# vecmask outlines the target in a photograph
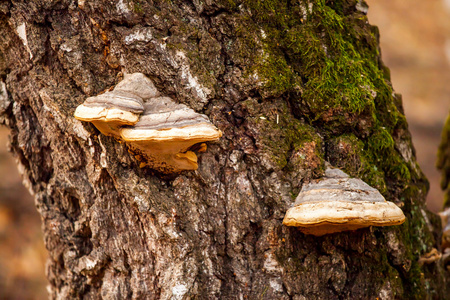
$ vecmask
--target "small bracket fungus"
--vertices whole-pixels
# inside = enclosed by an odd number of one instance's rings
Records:
[[[441,259],[442,255],[436,248],[433,248],[430,252],[426,253],[419,258],[418,262],[420,266],[424,265],[425,264],[430,264],[440,259]]]
[[[216,140],[221,137],[222,133],[211,123],[206,116],[197,113],[185,105],[176,103],[167,97],[157,97],[145,104],[145,112],[141,117],[139,122],[133,126],[123,127],[120,132],[123,139],[131,145],[132,152],[136,153],[139,160],[143,161],[142,165],[148,165],[164,172],[176,172],[182,170],[194,170],[198,168],[197,161],[197,157],[194,152],[190,151],[192,146],[199,143]],[[206,150],[206,143],[197,148],[200,150]]]
[[[405,221],[405,217],[401,209],[391,202],[386,201],[379,191],[371,187],[361,180],[356,178],[349,178],[347,174],[338,169],[334,169],[328,168],[325,173],[325,178],[321,180],[305,184],[296,199],[294,206],[288,210],[283,221],[283,225],[299,227],[299,230],[307,234],[312,234],[318,236],[337,232],[353,230],[370,226],[388,226],[401,224]]]
[[[141,167],[147,166],[164,173],[171,173],[186,170],[194,170],[198,168],[197,157],[193,151],[202,152],[206,151],[206,145],[202,142],[218,140],[222,134],[209,120],[207,116],[197,113],[185,105],[175,103],[170,97],[161,97],[151,80],[141,73],[129,74],[110,92],[87,98],[83,104],[77,107],[74,115],[78,120],[92,122],[103,134],[125,140],[130,150],[141,163]]]
[[[447,209],[439,213],[442,223],[442,239],[441,246],[442,250],[445,250],[446,248],[450,248],[450,208],[447,208]]]
[[[143,103],[143,99],[133,94],[127,92],[114,90],[97,96],[87,98],[82,105],[78,106],[74,114],[76,119],[93,123],[99,131],[108,136],[118,137],[118,130],[120,126],[127,125],[132,125],[138,122],[139,116],[144,111]]]
[[[151,80],[142,73],[124,74],[124,79],[116,85],[113,91],[87,98],[83,104],[77,107],[74,116],[78,119],[84,121],[91,122],[104,134],[108,136],[119,137],[118,131],[119,127],[126,125],[132,125],[137,123],[139,119],[139,115],[144,111],[143,105],[145,100],[159,96],[159,93]]]
[[[441,259],[442,259],[442,263],[445,268],[449,271],[450,271],[450,248],[446,248],[444,252]]]

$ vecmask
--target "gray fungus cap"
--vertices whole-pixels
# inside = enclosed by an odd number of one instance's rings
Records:
[[[354,178],[349,178],[347,174],[337,169],[328,169],[325,173],[326,177],[322,179],[305,184],[296,199],[294,206],[288,210],[283,221],[284,225],[298,227],[302,232],[319,236],[321,235],[344,231],[357,229],[370,226],[388,226],[401,224],[405,221],[405,217],[401,209],[391,202],[386,201],[379,191],[371,187],[360,179]]]
[[[118,137],[118,127],[126,125],[132,125],[138,122],[140,114],[144,111],[143,100],[142,98],[134,94],[123,91],[117,91],[113,90],[96,96],[87,98],[84,103],[78,106],[74,114],[75,118],[82,121],[92,122],[102,133],[108,136],[113,136]]]
[[[143,166],[146,165],[165,173],[171,173],[183,170],[194,170],[198,168],[197,157],[195,153],[189,150],[193,145],[208,141],[213,141],[219,139],[222,135],[221,131],[214,126],[205,115],[199,114],[185,105],[176,103],[167,97],[157,97],[144,104],[145,110],[138,123],[133,126],[126,126],[120,129],[120,136],[131,146],[132,152],[136,153],[136,158],[141,161]]]
[[[154,84],[148,77],[141,73],[135,73],[131,74],[125,74],[124,79],[115,86],[114,91],[122,91],[134,94],[140,97],[145,100],[156,97],[160,95]]]

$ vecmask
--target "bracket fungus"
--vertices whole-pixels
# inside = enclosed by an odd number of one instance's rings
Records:
[[[139,119],[139,115],[144,111],[143,105],[145,100],[159,96],[159,93],[151,80],[142,73],[124,74],[124,79],[116,85],[113,90],[96,96],[87,98],[83,104],[78,106],[74,114],[75,118],[82,121],[92,122],[102,133],[108,136],[119,137],[118,131],[120,126],[128,125],[132,125],[137,123]]]
[[[429,252],[424,254],[419,258],[418,262],[420,266],[424,265],[425,264],[430,264],[436,261],[441,259],[442,255],[436,248],[431,248],[433,249]]]
[[[305,184],[296,199],[294,206],[288,210],[283,221],[284,225],[298,227],[303,233],[319,236],[344,231],[348,231],[370,226],[383,226],[400,225],[405,221],[405,217],[401,209],[391,202],[386,201],[379,191],[371,187],[360,179],[355,178],[351,178],[345,173],[338,169],[334,169],[328,168],[325,172],[325,178]]]
[[[104,135],[118,137],[118,130],[120,126],[127,125],[132,125],[138,122],[139,116],[144,110],[142,98],[139,97],[133,94],[121,91],[112,91],[93,97],[87,98],[83,104],[77,107],[74,115],[78,120],[92,122]]]
[[[445,210],[439,213],[442,223],[442,236],[441,247],[444,251],[446,248],[450,248],[450,207]]]
[[[103,134],[125,140],[130,150],[141,163],[141,167],[147,166],[164,173],[172,173],[184,170],[194,170],[198,168],[197,157],[193,151],[202,152],[206,151],[206,146],[203,142],[218,140],[223,134],[210,121],[206,115],[200,114],[183,104],[178,104],[168,97],[162,97],[149,78],[140,73],[125,75],[124,80],[117,84],[113,90],[94,97],[90,97],[76,109],[74,116],[79,120],[92,122]]]
[[[132,126],[123,127],[120,132],[123,139],[131,145],[132,151],[136,153],[139,160],[144,161],[143,164],[167,172],[176,172],[180,170],[194,170],[198,168],[196,154],[189,149],[196,144],[219,139],[222,134],[209,120],[206,116],[197,113],[185,105],[176,103],[167,97],[152,98],[154,99],[144,105],[145,109],[144,113],[141,117],[139,122]],[[206,150],[204,145],[199,148]]]

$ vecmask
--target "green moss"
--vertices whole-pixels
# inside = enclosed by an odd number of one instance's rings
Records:
[[[317,150],[321,148],[321,141],[311,126],[302,124],[297,119],[292,119],[282,125],[272,121],[261,119],[260,120],[256,119],[261,134],[259,138],[261,139],[262,150],[270,154],[270,156],[274,162],[276,162],[280,169],[284,168],[287,164],[291,152],[300,149],[307,142],[315,141]],[[322,153],[316,153],[323,161]]]
[[[143,14],[144,12],[141,4],[140,1],[135,1],[134,4],[134,10],[136,13]]]
[[[330,161],[333,165],[342,169],[350,175],[354,177],[361,178],[371,186],[378,189],[382,194],[386,195],[387,190],[385,180],[385,174],[380,167],[378,163],[376,163],[365,148],[364,142],[356,137],[354,134],[344,134],[329,141],[328,152],[328,156]]]
[[[408,279],[406,283],[404,296],[403,294],[404,299],[426,299],[427,295],[423,287],[424,275],[419,264],[415,261],[413,261],[411,266],[409,270],[406,275]]]
[[[256,70],[256,74],[263,75],[262,80],[266,85],[267,87],[276,92],[273,94],[281,94],[288,90],[292,88],[295,83],[295,76],[293,71],[290,65],[280,56],[269,55],[264,58]]]
[[[404,297],[404,292],[401,279],[397,270],[388,263],[388,256],[386,251],[381,251],[381,259],[382,263],[374,266],[375,270],[378,266],[381,267],[377,270],[383,275],[373,280],[380,280],[380,284],[377,286],[384,287],[388,284],[389,287],[392,293],[393,298],[397,300],[397,297]],[[375,291],[378,292],[380,291]]]
[[[406,120],[393,101],[393,91],[388,81],[389,75],[384,65],[379,63],[378,38],[378,28],[369,25],[366,16],[358,13],[344,14],[354,3],[341,2],[334,4],[321,0],[315,1],[311,7],[308,1],[300,1],[300,5],[291,5],[291,1],[249,0],[244,2],[251,11],[250,17],[243,17],[235,33],[238,37],[236,43],[242,57],[252,61],[249,76],[257,75],[264,84],[262,95],[268,97],[273,96],[286,95],[300,107],[300,113],[313,125],[317,124],[330,133],[324,132],[325,136],[336,136],[336,128],[356,127],[358,120],[365,118],[370,125],[369,136],[360,138],[364,146],[358,152],[368,152],[361,156],[365,167],[358,172],[371,184],[385,191],[384,176],[405,182],[409,181],[411,176],[408,165],[397,151],[392,136],[395,129],[401,127],[406,128]],[[284,165],[286,159],[282,157],[278,159],[279,165]]]
[[[395,149],[395,145],[392,137],[385,128],[380,128],[374,134],[366,139],[359,139],[353,134],[345,134],[333,139],[329,140],[328,152],[328,157],[333,165],[342,169],[352,176],[361,178],[370,185],[376,188],[387,197],[386,179],[390,177],[391,181],[394,177],[397,182],[408,182],[410,179],[410,172],[407,164]]]
[[[418,260],[421,254],[426,252],[426,246],[420,238],[424,236],[420,232],[415,230],[421,229],[424,224],[420,220],[418,225],[416,222],[419,217],[416,213],[421,213],[417,211],[412,213],[412,215],[407,215],[406,222],[402,225],[395,228],[396,234],[405,246],[404,259],[411,262],[409,268],[405,267],[401,268],[403,277],[408,279],[404,281],[404,295],[405,299],[424,299],[426,294],[423,283],[424,279],[424,275],[420,265],[419,266]],[[415,234],[411,234],[412,231]]]
[[[403,209],[406,217],[405,223],[400,226],[391,227],[391,230],[396,230],[395,234],[404,245],[404,260],[412,262],[409,268],[405,267],[401,268],[404,281],[404,288],[405,292],[403,296],[406,299],[423,299],[432,292],[431,287],[427,282],[433,275],[426,272],[435,272],[430,269],[421,267],[418,262],[419,258],[424,254],[430,251],[435,246],[436,242],[425,219],[424,215],[426,208],[416,203],[415,200],[420,194],[426,194],[426,187],[424,186],[421,188],[415,185],[409,185],[402,194],[402,200],[405,205]]]
[[[423,214],[426,208],[422,207],[411,201],[406,201],[404,210],[407,221],[408,231],[414,233],[409,236],[409,240],[412,244],[413,254],[418,258],[422,254],[432,249],[435,243],[433,235],[427,223]],[[418,195],[427,193],[423,190],[421,190],[416,186],[409,186],[404,193],[406,199],[414,199]]]
[[[257,140],[257,144],[260,150],[270,155],[271,160],[275,162],[280,169],[285,168],[292,152],[303,148],[304,144],[311,141],[314,145],[315,151],[313,155],[320,161],[320,165],[323,165],[322,140],[313,127],[302,123],[290,114],[288,106],[283,102],[277,102],[274,106],[262,105],[252,100],[247,100],[242,103],[243,107],[251,114],[256,116],[248,120],[248,126],[258,131]]]
[[[261,76],[269,88],[274,89],[277,93],[292,92],[296,86],[301,86],[303,91],[302,97],[318,114],[330,107],[343,107],[352,112],[361,112],[369,107],[373,111],[374,89],[373,77],[383,78],[383,72],[378,69],[376,57],[378,54],[374,37],[365,38],[372,44],[370,51],[362,52],[358,49],[360,37],[368,32],[354,25],[356,21],[340,15],[323,1],[316,1],[309,12],[307,1],[295,6],[291,6],[289,1],[254,1],[246,1],[252,12],[253,18],[260,24],[266,37],[262,39],[263,43],[264,55],[259,59],[255,57],[257,73]]]
[[[371,155],[374,162],[384,171],[385,171],[390,178],[396,178],[400,182],[408,182],[411,178],[407,163],[404,160],[401,156],[395,149],[394,141],[391,135],[385,127],[378,127],[376,131],[367,139],[366,150],[373,155]]]
[[[394,103],[392,95],[393,91],[386,79],[389,75],[384,66],[379,64],[378,39],[378,30],[368,24],[366,16],[359,14],[343,15],[344,3],[338,7],[329,6],[324,0],[315,1],[310,9],[307,1],[301,1],[300,5],[291,6],[289,1],[268,1],[250,0],[245,2],[250,9],[253,25],[244,22],[243,28],[250,26],[253,36],[244,33],[240,34],[248,47],[241,47],[243,54],[254,61],[253,68],[250,73],[258,75],[265,84],[266,95],[297,95],[300,89],[302,95],[298,97],[299,105],[308,107],[301,112],[313,123],[320,122],[326,130],[334,130],[342,124],[350,123],[353,128],[361,114],[373,125],[371,129],[372,136],[364,140],[364,151],[369,151],[368,160],[372,163],[364,173],[370,174],[369,169],[385,172],[387,176],[406,181],[410,179],[410,173],[407,165],[395,149],[392,135],[395,128],[406,123],[404,116],[400,113]],[[384,185],[377,174],[372,181],[378,181],[377,185]],[[254,32],[262,31],[260,40],[255,39]],[[259,48],[262,52],[254,51],[245,51]],[[256,23],[261,28],[254,28]]]
[[[211,91],[212,95],[208,96],[214,96],[215,86],[217,81],[217,77],[223,72],[223,66],[217,63],[216,59],[220,52],[220,45],[206,33],[199,30],[200,29],[186,20],[186,22],[180,22],[176,28],[172,28],[173,31],[177,31],[181,33],[181,35],[188,36],[188,43],[181,39],[169,39],[167,42],[167,48],[175,53],[180,50],[186,57],[189,68],[189,72],[195,77],[201,85]],[[199,49],[198,44],[199,39],[204,44],[203,49]]]
[[[215,1],[215,3],[219,3],[226,9],[231,11],[236,9],[238,8],[238,4],[235,1],[231,0],[217,0],[219,1]]]

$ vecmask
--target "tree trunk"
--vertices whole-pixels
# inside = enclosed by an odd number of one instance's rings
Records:
[[[442,175],[441,183],[441,187],[444,192],[444,208],[450,209],[450,113],[449,113],[445,122],[444,126],[442,130],[441,138],[441,142],[439,146],[437,156],[438,156],[437,161],[437,168],[441,171]]]
[[[444,270],[438,261],[418,264],[419,257],[438,247],[440,220],[424,206],[428,184],[417,163],[402,108],[401,96],[393,93],[388,69],[381,63],[377,28],[368,24],[364,1],[340,0],[330,1],[246,0],[195,1],[170,0],[59,0],[13,0],[0,2],[0,76],[3,89],[0,99],[0,120],[11,129],[11,147],[41,215],[49,257],[47,267],[51,298],[124,299],[339,299],[446,298],[449,292]],[[111,88],[127,73],[141,72],[151,78],[161,93],[206,115],[224,134],[218,142],[209,143],[207,151],[199,156],[199,169],[166,176],[148,168],[141,168],[124,143],[101,134],[92,124],[73,119],[75,108],[87,98]],[[316,237],[282,225],[283,218],[304,183],[322,177],[326,160],[354,177],[361,178],[403,209],[407,220],[402,226],[368,228]]]

